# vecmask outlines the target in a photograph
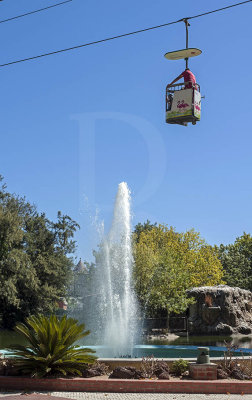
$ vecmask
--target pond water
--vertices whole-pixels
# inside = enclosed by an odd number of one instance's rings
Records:
[[[138,358],[154,356],[156,358],[197,358],[198,354],[198,346],[186,345],[135,345],[133,349],[132,356],[128,354],[118,355],[111,358],[113,358]],[[97,356],[101,358],[110,358],[113,350],[108,347],[102,346],[88,346],[96,351]],[[221,347],[213,346],[208,346],[210,350],[210,357],[222,357],[226,349],[225,345]],[[252,356],[252,349],[245,349],[243,348],[235,350],[235,354],[237,357],[246,356]]]
[[[2,330],[1,332],[0,330],[0,352],[1,354],[1,350],[11,344],[18,344],[25,345],[26,343],[25,339],[22,337],[17,333],[13,331]]]
[[[210,357],[221,357],[226,349],[225,343],[228,342],[238,346],[237,355],[252,355],[252,336],[236,336],[232,337],[220,336],[185,336],[171,339],[165,339],[143,340],[143,342],[134,346],[133,355],[135,357],[144,357],[153,355],[158,358],[175,358],[179,357],[186,358],[196,358],[198,353],[197,347],[202,346],[206,346],[210,348]],[[0,331],[0,352],[10,344],[26,344],[24,339],[22,338],[16,333],[12,331]],[[85,339],[78,342],[79,346],[87,346],[94,349],[99,357],[111,357],[111,352],[109,348],[101,345],[93,346],[92,343],[88,343]],[[128,357],[128,354],[122,354],[117,357]]]
[[[235,336],[188,336],[184,335],[186,336],[182,336],[175,338],[167,339],[163,339],[143,340],[143,344],[162,345],[183,345],[206,346],[221,346],[219,347],[225,346],[225,343],[229,343],[233,345],[240,347],[238,348],[243,348],[252,349],[252,336],[243,336],[239,335]]]
[[[207,346],[210,350],[210,357],[222,357],[224,352],[226,349],[226,343],[230,343],[238,347],[236,351],[236,356],[247,355],[252,356],[252,336],[248,337],[234,336],[235,337],[217,336],[187,336],[183,337],[179,337],[174,339],[165,339],[143,340],[143,344],[138,344],[134,346],[133,357],[140,358],[154,355],[153,356],[157,358],[196,358],[198,354],[198,347]],[[95,346],[89,345],[89,347],[94,349],[99,357],[105,358],[110,356],[111,351],[108,347],[102,346]],[[126,354],[118,356],[124,358],[129,356]]]

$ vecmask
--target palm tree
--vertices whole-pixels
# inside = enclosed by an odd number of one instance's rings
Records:
[[[88,348],[82,348],[73,344],[78,340],[88,335],[90,332],[85,330],[85,324],[78,324],[77,320],[65,316],[61,319],[54,315],[47,317],[41,315],[33,316],[27,318],[25,323],[18,323],[14,329],[25,338],[29,342],[27,346],[17,344],[8,346],[8,350],[11,350],[14,357],[13,361],[18,370],[25,374],[30,374],[34,377],[41,377],[61,374],[65,375],[69,374],[78,375],[82,374],[83,369],[87,368],[87,364],[92,364],[97,358],[91,354],[96,352]]]

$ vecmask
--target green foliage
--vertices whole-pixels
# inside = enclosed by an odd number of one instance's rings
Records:
[[[139,241],[141,233],[143,232],[150,231],[154,228],[157,227],[157,223],[151,224],[151,223],[148,219],[147,221],[142,224],[143,223],[139,223],[135,226],[134,233],[134,241],[137,242]]]
[[[96,352],[87,348],[83,348],[73,345],[76,341],[88,335],[90,331],[85,331],[85,324],[78,325],[78,321],[74,319],[65,316],[60,319],[53,315],[49,317],[40,315],[27,318],[26,323],[18,323],[14,329],[28,341],[28,346],[18,345],[12,345],[7,348],[15,355],[14,364],[18,370],[25,374],[30,374],[34,377],[39,377],[50,376],[59,374],[68,375],[66,374],[81,375],[82,370],[86,368],[87,364],[91,364],[95,361],[96,357],[91,355]]]
[[[234,244],[225,245],[221,244],[220,246],[216,248],[218,252],[220,261],[221,261],[224,271],[224,279],[228,285],[235,287],[236,286],[252,291],[252,235],[244,233],[241,237],[239,237],[235,240]]]
[[[74,233],[79,225],[69,217],[58,214],[58,220],[54,222],[48,220],[44,214],[39,214],[34,206],[22,198],[7,192],[6,185],[2,184],[0,176],[0,310],[0,328],[12,328],[17,321],[23,321],[28,315],[32,314],[53,312],[57,301],[61,297],[65,296],[73,265],[73,259],[67,255],[75,250],[75,244],[72,239]]]
[[[177,359],[179,360],[175,360],[172,364],[170,370],[171,373],[176,376],[180,376],[185,372],[189,370],[189,365],[188,361],[187,361],[183,359]]]
[[[221,282],[222,276],[222,268],[215,251],[211,246],[207,245],[197,232],[192,230],[185,233],[178,233],[171,227],[155,224],[144,229],[137,235],[134,241],[134,257],[135,261],[134,272],[134,278],[136,291],[140,302],[147,311],[148,315],[155,316],[160,315],[161,310],[166,310],[166,314],[183,312],[193,300],[186,297],[186,290],[194,286],[209,285],[214,285]]]

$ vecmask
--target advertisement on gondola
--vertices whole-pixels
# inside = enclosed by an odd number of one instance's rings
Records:
[[[199,91],[195,90],[194,95],[194,116],[199,119],[200,119],[201,115],[201,95]]]
[[[175,118],[179,116],[183,116],[192,115],[192,89],[188,89],[186,90],[182,90],[175,92],[174,97],[172,104],[171,110],[167,112],[167,116],[169,116],[169,118]]]

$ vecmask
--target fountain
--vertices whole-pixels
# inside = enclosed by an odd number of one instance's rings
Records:
[[[127,183],[123,182],[119,184],[114,206],[113,218],[110,230],[107,235],[102,234],[98,250],[94,252],[96,261],[91,276],[87,276],[87,285],[83,289],[83,309],[79,308],[73,316],[84,322],[87,328],[91,330],[91,334],[88,339],[90,343],[84,342],[78,343],[83,346],[87,345],[95,350],[98,357],[145,357],[154,355],[158,358],[171,358],[175,357],[191,358],[197,356],[198,345],[209,346],[212,357],[220,357],[226,349],[226,338],[214,337],[201,337],[183,337],[168,339],[163,342],[145,344],[146,340],[141,337],[140,317],[132,282],[132,270],[133,262],[131,238],[130,192]],[[249,341],[247,348],[242,349],[244,355],[248,355],[252,352]]]
[[[121,356],[132,355],[133,348],[136,337],[137,329],[137,307],[136,300],[132,284],[132,269],[133,261],[131,241],[131,222],[130,199],[130,192],[127,183],[123,182],[119,184],[114,206],[113,218],[111,228],[108,235],[104,236],[99,246],[99,250],[95,252],[96,260],[96,272],[93,281],[93,291],[98,294],[92,298],[93,304],[91,305],[92,319],[90,326],[93,332],[96,332],[99,342],[109,348],[109,356]]]

